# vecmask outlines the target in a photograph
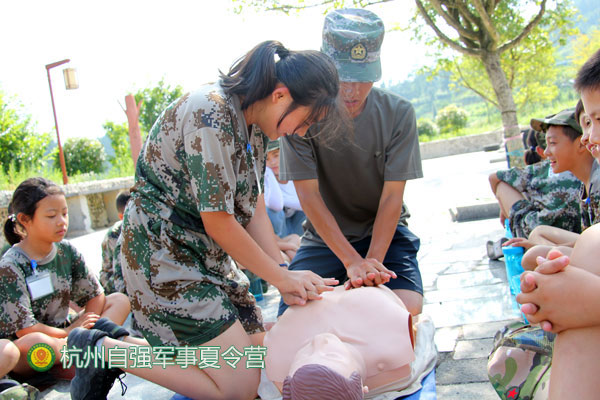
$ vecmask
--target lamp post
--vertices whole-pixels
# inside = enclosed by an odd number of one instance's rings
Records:
[[[59,157],[63,178],[63,182],[66,186],[68,179],[63,151],[60,139],[53,95],[50,73],[50,69],[69,62],[69,58],[64,60],[52,63],[45,66],[47,73],[54,118],[59,152]],[[77,89],[78,85],[75,73],[75,69],[71,68],[65,68],[63,72],[65,80],[65,85],[66,89]]]

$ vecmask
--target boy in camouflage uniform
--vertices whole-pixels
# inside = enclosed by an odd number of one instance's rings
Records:
[[[131,196],[129,191],[123,191],[116,197],[116,205],[119,216],[119,220],[108,230],[101,244],[102,252],[102,267],[99,279],[107,295],[116,292],[126,293],[119,260],[120,246],[117,250],[117,242],[121,233],[123,215],[125,207]]]
[[[562,111],[555,115],[542,119],[532,119],[531,124],[533,129],[547,132],[547,146],[545,153],[549,158],[554,172],[562,172],[569,169],[582,183],[579,194],[579,200],[581,212],[581,231],[596,223],[600,220],[600,180],[600,169],[597,162],[580,142],[582,131],[573,108]],[[521,238],[510,239],[505,245],[521,246],[528,249],[522,260],[522,266],[526,269],[534,269],[537,264],[535,259],[539,256],[545,256],[553,246],[560,246],[562,252],[569,255],[575,242],[579,236],[578,233],[552,226],[541,225],[535,228],[527,239]]]
[[[583,184],[569,171],[556,174],[552,172],[550,161],[544,160],[522,168],[517,167],[506,170],[497,171],[490,176],[490,182],[494,193],[498,195],[497,190],[499,182],[504,182],[524,197],[511,204],[508,215],[513,236],[527,238],[533,229],[540,225],[553,226],[576,233],[581,233],[581,214],[579,202],[579,193]]]

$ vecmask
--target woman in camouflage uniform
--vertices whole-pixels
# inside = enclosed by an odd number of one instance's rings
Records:
[[[136,182],[124,216],[121,258],[123,273],[133,312],[142,333],[152,346],[219,346],[222,352],[233,347],[242,353],[245,347],[259,343],[263,332],[261,312],[249,290],[249,282],[231,260],[232,258],[276,287],[287,304],[305,304],[307,300],[320,299],[319,295],[338,281],[322,278],[311,272],[291,272],[285,268],[267,215],[261,190],[265,166],[267,142],[287,134],[304,135],[310,125],[318,120],[324,125],[337,125],[339,118],[337,105],[338,77],[335,66],[325,55],[316,51],[289,51],[278,42],[268,41],[260,44],[232,66],[228,74],[221,74],[220,79],[178,99],[163,112],[149,133],[136,165]],[[233,368],[218,359],[219,368],[185,368],[175,365],[156,371],[135,369],[131,372],[193,398],[254,398],[259,383],[259,369]],[[104,345],[115,343],[106,338]]]

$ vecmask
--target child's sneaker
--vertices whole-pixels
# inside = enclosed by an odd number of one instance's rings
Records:
[[[487,254],[490,260],[497,260],[503,256],[502,248],[502,244],[509,240],[505,237],[503,237],[497,241],[494,242],[490,240],[486,244],[486,246]]]

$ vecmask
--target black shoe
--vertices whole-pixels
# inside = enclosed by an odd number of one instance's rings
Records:
[[[76,400],[105,400],[116,379],[124,372],[117,368],[108,369],[105,365],[99,365],[95,368],[94,363],[90,363],[86,368],[77,368],[75,377],[71,382],[70,387],[71,399]],[[75,328],[68,334],[67,345],[70,351],[72,348],[83,349],[82,353],[86,352],[88,347],[93,347],[99,339],[108,336],[108,333],[95,329],[91,329]]]
[[[117,339],[124,336],[129,336],[130,332],[124,328],[118,325],[107,318],[100,318],[95,324],[92,329],[96,329],[107,333],[109,337],[113,339]]]

